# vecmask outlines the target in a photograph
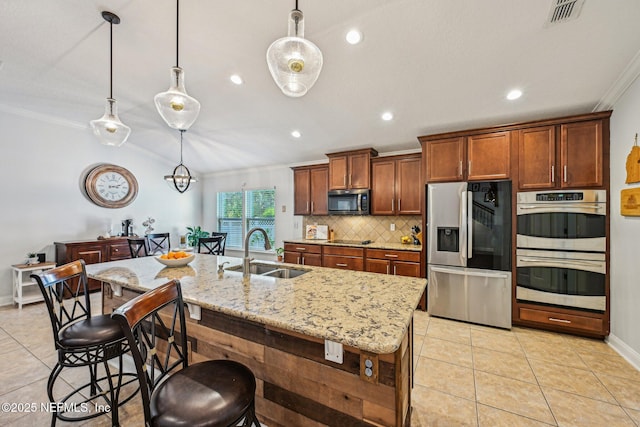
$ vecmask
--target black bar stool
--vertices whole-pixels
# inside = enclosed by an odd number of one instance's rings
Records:
[[[51,425],[55,426],[57,419],[65,421],[82,421],[108,413],[112,414],[112,426],[119,426],[118,407],[132,398],[138,391],[136,374],[122,372],[122,355],[129,351],[129,345],[119,324],[108,315],[92,315],[84,260],[79,260],[31,276],[37,283],[44,297],[51,321],[55,346],[58,354],[58,360],[49,377],[47,385],[47,391],[50,402],[55,403],[53,407],[61,410],[53,413]],[[64,368],[88,367],[88,381],[65,396],[54,396],[54,384]],[[118,368],[115,372],[107,361],[116,358],[118,361]],[[97,373],[100,365],[104,366],[104,375]],[[72,298],[64,299],[65,292]],[[127,396],[121,396],[123,390]],[[122,388],[130,384],[126,389]]]
[[[149,234],[146,236],[148,245],[148,254],[153,255],[165,253],[169,252],[171,248],[170,241],[170,233],[156,233],[154,234]]]
[[[183,301],[179,281],[174,280],[142,294],[113,311],[112,317],[119,322],[130,344],[141,388],[141,394],[146,426],[210,426],[223,427],[241,425],[245,427],[253,426],[261,427],[255,415],[255,395],[256,383],[254,375],[246,366],[231,360],[210,360],[190,365],[188,363],[187,336]],[[157,353],[158,349],[163,349],[163,354]]]
[[[131,258],[135,258],[143,256],[148,256],[147,243],[145,238],[129,238],[128,243],[131,255]]]

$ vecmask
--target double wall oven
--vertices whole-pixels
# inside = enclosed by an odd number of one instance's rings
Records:
[[[606,190],[570,190],[569,191],[521,192],[517,194],[516,298],[520,301],[602,312],[606,310]]]

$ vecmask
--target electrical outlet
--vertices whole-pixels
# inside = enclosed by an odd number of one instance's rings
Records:
[[[396,228],[394,223],[391,223],[390,226],[390,231],[395,231]]]
[[[334,342],[329,340],[325,340],[325,359],[331,361],[341,364],[343,363],[343,347],[341,343]]]

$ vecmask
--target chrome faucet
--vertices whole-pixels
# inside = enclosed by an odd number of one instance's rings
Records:
[[[250,237],[254,232],[258,231],[262,233],[264,237],[265,244],[264,245],[265,250],[270,250],[271,246],[269,238],[266,231],[262,228],[256,227],[250,230],[246,235],[244,243],[243,273],[243,278],[246,278],[250,277],[250,263],[251,259],[249,257],[249,241]]]

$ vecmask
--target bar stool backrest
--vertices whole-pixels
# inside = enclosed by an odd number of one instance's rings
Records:
[[[146,235],[148,247],[148,255],[154,255],[168,252],[171,248],[170,241],[170,233],[156,233]]]

